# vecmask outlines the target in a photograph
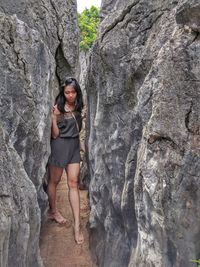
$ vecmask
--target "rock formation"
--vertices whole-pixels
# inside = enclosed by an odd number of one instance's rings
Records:
[[[200,244],[199,240],[200,226],[200,108],[200,34],[199,14],[200,5],[197,1],[181,0],[177,1],[171,0],[149,1],[145,0],[105,1],[101,2],[104,16],[99,31],[98,38],[91,52],[86,86],[88,95],[89,115],[87,143],[90,175],[91,179],[90,186],[91,214],[90,218],[91,228],[91,247],[94,258],[100,267],[191,267],[195,265],[190,260],[200,258]],[[108,2],[112,2],[113,9],[107,9]]]
[[[38,247],[41,215],[47,204],[47,199],[42,189],[42,182],[49,153],[50,125],[50,114],[53,101],[53,92],[58,88],[58,84],[67,76],[75,74],[78,56],[78,39],[76,1],[56,1],[52,0],[42,1],[16,1],[10,0],[6,1],[0,0],[0,51],[0,82],[1,86],[0,105],[0,145],[1,149],[0,164],[1,177],[0,188],[0,247],[0,265],[10,267],[14,266],[25,267],[42,266]]]
[[[89,56],[90,50],[80,50],[79,57],[79,71],[78,69],[79,84],[80,84],[83,95],[84,104],[86,104],[87,100],[87,94],[85,86],[85,83],[87,74],[87,70],[89,63]]]
[[[79,77],[79,82],[83,94],[84,108],[82,112],[82,119],[83,117],[82,126],[82,130],[80,134],[81,146],[81,152],[82,150],[81,157],[81,167],[79,181],[79,188],[82,189],[87,189],[88,191],[90,180],[90,176],[88,172],[88,168],[87,161],[86,156],[87,158],[87,153],[85,153],[86,126],[87,114],[87,94],[86,90],[85,85],[87,74],[87,70],[89,62],[89,58],[90,50],[80,50],[79,57],[79,67],[77,73],[77,77]]]

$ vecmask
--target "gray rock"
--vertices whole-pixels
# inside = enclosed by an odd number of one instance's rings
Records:
[[[87,70],[89,63],[90,49],[89,51],[85,50],[80,50],[79,57],[79,67],[77,73],[78,78],[79,76],[79,84],[80,84],[83,95],[84,104],[87,104],[87,95],[85,85],[86,78],[87,74]]]
[[[16,14],[19,20],[24,22],[32,29],[39,31],[42,39],[51,51],[53,57],[56,58],[57,64],[57,72],[58,76],[61,81],[65,78],[66,75],[74,75],[78,62],[78,44],[79,38],[77,22],[77,11],[76,1],[72,0],[68,1],[64,1],[60,0],[56,1],[49,0],[45,1],[24,0],[20,0],[16,2],[12,0],[4,1],[5,0],[0,0],[0,11],[8,15]]]
[[[200,41],[198,33],[191,26],[189,22],[198,17],[195,9],[190,5],[190,12],[183,13],[183,7],[190,1],[144,1],[119,1],[113,2],[118,8],[106,16],[101,23],[98,38],[91,53],[86,85],[88,95],[89,115],[87,144],[90,170],[91,230],[91,245],[93,257],[99,266],[120,267],[186,267],[193,266],[191,259],[200,258],[199,232],[200,204],[200,141],[200,112],[199,69]]]
[[[79,57],[79,67],[77,70],[77,77],[79,77],[79,82],[83,94],[84,108],[82,112],[83,123],[82,124],[82,130],[80,134],[80,138],[81,142],[80,144],[83,152],[82,153],[82,157],[80,174],[79,181],[79,188],[85,189],[89,189],[90,177],[89,172],[87,164],[87,156],[88,154],[86,150],[86,143],[85,138],[86,140],[86,134],[87,106],[87,99],[86,84],[88,69],[90,53],[90,50],[80,50]]]
[[[195,0],[190,0],[192,1],[181,1],[177,9],[176,16],[176,20],[178,24],[187,25],[193,30],[199,32],[200,32],[200,4],[199,2]]]
[[[1,65],[0,70],[1,83],[0,110],[0,117],[3,127],[8,134],[11,141],[21,159],[27,174],[34,184],[37,190],[39,200],[42,207],[46,201],[46,197],[42,190],[42,179],[44,175],[47,160],[49,153],[50,121],[50,110],[52,103],[52,87],[56,82],[54,71],[55,71],[55,61],[48,48],[44,43],[38,31],[31,29],[23,22],[18,20],[16,16],[7,16],[1,13],[0,18],[0,30],[1,34],[0,49],[2,52],[0,56]]]
[[[25,170],[21,159],[17,152],[11,143],[8,136],[0,126],[0,148],[1,152],[0,159],[0,175],[1,179],[0,196],[0,210],[1,214],[0,221],[0,233],[1,237],[0,242],[1,249],[0,258],[1,267],[8,266],[43,266],[39,254],[39,246],[40,220],[40,211],[37,199],[37,193],[34,184],[32,183]]]

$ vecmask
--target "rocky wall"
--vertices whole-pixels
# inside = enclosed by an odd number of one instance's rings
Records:
[[[199,240],[200,226],[199,222],[200,218],[200,141],[200,89],[199,85],[200,71],[199,3],[195,1],[161,1],[132,0],[122,1],[112,1],[113,8],[106,13],[106,7],[109,1],[104,0],[102,4],[102,12],[106,14],[100,26],[98,38],[91,52],[86,86],[88,95],[89,115],[87,145],[90,176],[91,226],[91,247],[93,256],[98,265],[102,267],[191,267],[195,265],[190,260],[200,258],[200,245]]]

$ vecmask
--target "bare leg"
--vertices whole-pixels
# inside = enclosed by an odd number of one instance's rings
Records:
[[[83,235],[80,229],[80,198],[78,186],[78,178],[80,170],[80,164],[78,163],[72,163],[67,166],[66,169],[68,181],[69,191],[69,199],[73,214],[74,218],[74,228],[75,240],[77,243],[78,244],[82,244],[84,241]]]
[[[61,168],[51,165],[48,166],[49,170],[49,179],[47,191],[49,202],[50,209],[49,212],[49,218],[53,219],[57,222],[61,224],[62,224],[66,222],[66,220],[60,213],[57,209],[56,206],[56,189],[59,182],[60,182],[63,171],[63,168]]]

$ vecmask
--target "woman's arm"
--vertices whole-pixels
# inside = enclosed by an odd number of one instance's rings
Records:
[[[51,130],[51,134],[52,138],[56,139],[59,135],[59,129],[57,123],[57,115],[61,114],[60,113],[57,107],[57,106],[56,104],[53,108],[52,121]]]
[[[51,133],[52,138],[56,139],[59,135],[59,129],[57,125],[57,117],[54,113],[52,116],[52,120]]]

